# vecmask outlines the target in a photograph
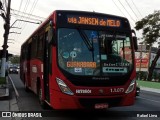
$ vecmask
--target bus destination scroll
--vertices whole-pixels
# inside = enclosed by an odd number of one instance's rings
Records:
[[[121,25],[121,24],[120,20],[105,18],[94,17],[90,17],[76,16],[67,16],[67,22],[72,24],[76,24],[89,25],[101,26],[112,27],[120,27]]]

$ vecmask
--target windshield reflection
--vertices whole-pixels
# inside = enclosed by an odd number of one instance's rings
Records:
[[[131,46],[130,39],[129,35],[124,33],[113,33],[104,31],[82,30],[64,28],[60,28],[58,31],[58,61],[60,68],[68,72],[69,73],[76,75],[87,75],[98,76],[102,75],[104,76],[113,75],[126,74],[131,70],[133,66],[133,62]]]

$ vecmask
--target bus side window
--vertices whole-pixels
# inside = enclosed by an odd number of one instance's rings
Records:
[[[31,53],[30,55],[31,51],[31,43],[28,43],[27,46],[27,53],[26,57],[27,55],[27,60],[30,60],[31,58]]]
[[[40,35],[39,39],[37,43],[37,58],[41,58],[39,59],[43,60],[43,35]]]
[[[32,38],[31,49],[32,52],[31,53],[31,58],[35,58],[37,53],[37,40],[38,42],[37,38],[39,37],[35,36]]]

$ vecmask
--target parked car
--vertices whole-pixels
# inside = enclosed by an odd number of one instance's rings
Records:
[[[18,74],[19,72],[19,68],[16,66],[12,67],[10,67],[9,70],[10,75],[11,73],[15,73]]]
[[[136,83],[136,96],[139,96],[140,94],[140,85],[139,87],[138,83]]]

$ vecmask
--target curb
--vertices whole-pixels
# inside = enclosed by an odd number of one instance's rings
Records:
[[[158,93],[160,93],[160,89],[151,88],[145,87],[140,86],[140,89],[146,91]]]
[[[9,96],[9,88],[8,77],[6,77],[6,84],[5,88],[1,88],[4,89],[5,89],[4,95],[0,95],[0,100],[7,99]]]
[[[15,92],[17,99],[19,96],[19,94],[17,90],[11,77],[9,75],[8,77],[10,80]]]

